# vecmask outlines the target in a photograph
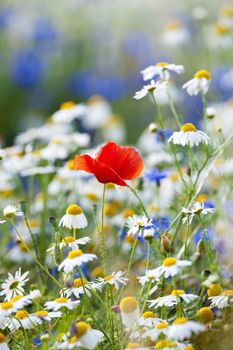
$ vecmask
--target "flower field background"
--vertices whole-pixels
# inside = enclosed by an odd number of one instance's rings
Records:
[[[232,259],[233,165],[232,150],[233,128],[233,4],[219,1],[187,2],[166,0],[159,4],[152,0],[120,1],[93,1],[69,0],[56,2],[3,1],[0,5],[1,88],[0,93],[0,254],[0,350],[40,349],[45,350],[67,349],[158,350],[233,350],[232,323],[233,298]]]

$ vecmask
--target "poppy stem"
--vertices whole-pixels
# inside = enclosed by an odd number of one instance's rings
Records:
[[[104,217],[105,203],[106,185],[107,184],[104,184],[102,198],[102,205],[101,222],[101,226],[100,239],[101,253],[103,261],[103,266],[105,276],[107,271],[106,266],[106,253],[104,237]]]
[[[142,209],[142,210],[147,218],[150,219],[149,214],[148,214],[146,209],[144,205],[137,192],[137,190],[129,186],[129,188],[131,191],[135,196],[139,202]]]

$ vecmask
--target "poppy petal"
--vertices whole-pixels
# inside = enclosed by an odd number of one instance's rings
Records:
[[[75,159],[75,165],[74,165],[76,170],[83,170],[89,173],[90,173],[94,174],[98,181],[102,183],[113,183],[122,186],[128,186],[126,182],[110,167],[107,165],[95,159],[94,159],[88,155],[83,155],[81,156],[76,156]]]
[[[137,150],[133,147],[124,146],[120,146],[113,142],[108,142],[101,148],[96,158],[99,161],[107,165],[113,169],[122,179],[129,180],[133,179],[139,176],[143,169],[143,162]]]

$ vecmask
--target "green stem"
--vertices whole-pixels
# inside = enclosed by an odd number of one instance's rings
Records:
[[[143,211],[145,215],[148,219],[150,219],[149,214],[148,214],[146,209],[136,190],[137,189],[131,188],[133,187],[128,186],[131,191],[137,199],[138,200]]]
[[[167,94],[170,108],[174,117],[179,128],[180,128],[182,124],[181,123],[178,113],[177,113],[172,99],[168,90],[167,88]]]
[[[157,116],[160,128],[163,130],[164,128],[162,117],[160,105],[155,98],[153,92],[151,92],[151,95],[154,103],[155,103],[157,110],[157,114],[156,114]]]

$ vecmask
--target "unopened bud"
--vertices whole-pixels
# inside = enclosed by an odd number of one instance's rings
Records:
[[[171,242],[169,238],[165,235],[163,234],[161,238],[160,247],[161,251],[164,252],[169,252],[171,248]]]
[[[198,243],[197,248],[197,252],[202,255],[205,254],[205,242],[202,238]]]
[[[25,201],[20,201],[20,205],[21,209],[24,214],[25,216],[27,212],[27,202]]]
[[[120,313],[121,312],[120,307],[119,305],[115,305],[111,307],[111,310],[116,313]]]

